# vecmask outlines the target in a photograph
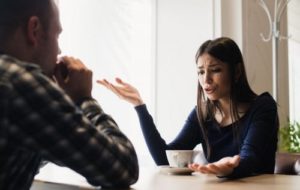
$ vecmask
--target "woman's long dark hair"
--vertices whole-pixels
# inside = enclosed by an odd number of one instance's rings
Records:
[[[233,132],[238,142],[238,136],[239,132],[238,121],[240,119],[238,111],[238,104],[243,103],[251,103],[257,96],[252,90],[249,85],[246,74],[243,58],[240,50],[236,43],[231,39],[226,37],[222,37],[213,40],[209,40],[203,43],[198,50],[195,57],[197,62],[200,56],[204,54],[208,54],[213,57],[221,61],[229,66],[230,82],[230,114],[233,121],[237,121],[233,126]],[[206,150],[208,160],[211,154],[211,149],[210,145],[208,141],[207,133],[208,131],[204,121],[211,120],[209,119],[215,120],[215,114],[217,110],[222,111],[219,104],[218,100],[212,101],[208,99],[206,101],[203,89],[198,81],[197,108],[197,112],[198,118],[203,135],[202,135],[204,140],[206,144]]]

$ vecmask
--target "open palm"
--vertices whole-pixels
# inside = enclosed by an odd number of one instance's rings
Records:
[[[137,89],[128,83],[123,82],[120,78],[116,78],[116,83],[118,84],[113,84],[105,79],[101,80],[97,80],[97,84],[98,83],[104,86],[115,94],[122,99],[136,106],[144,104],[142,99]]]
[[[204,165],[199,164],[195,163],[189,165],[189,168],[195,171],[200,172],[204,174],[214,174],[218,176],[225,176],[230,174],[231,172],[232,174],[233,169],[239,165],[240,160],[240,156],[236,155],[237,156],[229,157],[225,157],[216,162],[211,163]]]

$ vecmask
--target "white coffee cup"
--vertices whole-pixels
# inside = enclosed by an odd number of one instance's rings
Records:
[[[192,150],[166,150],[166,153],[169,164],[172,167],[178,167],[180,168],[187,167],[189,163],[190,164],[193,163],[194,153],[194,151]]]

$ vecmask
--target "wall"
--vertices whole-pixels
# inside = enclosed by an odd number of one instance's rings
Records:
[[[270,30],[266,14],[258,4],[258,1],[243,1],[243,32],[244,36],[243,41],[243,46],[245,57],[247,63],[248,77],[252,86],[253,86],[256,92],[259,93],[266,91],[270,92],[272,95],[272,41],[266,42],[262,41],[260,34],[261,33],[266,36]],[[288,61],[288,53],[287,40],[279,40],[278,57],[278,101],[277,99],[278,107],[278,111],[281,125],[285,124],[289,115],[289,101]],[[286,12],[283,13],[280,24],[280,29],[281,35],[287,35],[287,19]],[[271,11],[271,15],[273,15],[274,5],[275,0],[266,0],[267,5]]]
[[[235,40],[235,41],[239,46],[242,51],[243,43],[242,45],[243,40],[242,25],[242,1],[238,0],[228,0],[224,1],[220,0],[214,0],[214,31],[214,37],[225,36],[229,37]]]
[[[217,35],[228,36],[234,39],[242,50],[245,61],[246,69],[249,82],[254,91],[259,94],[266,91],[272,94],[272,41],[266,42],[263,41],[260,35],[262,32],[266,37],[269,31],[269,26],[267,16],[263,10],[259,5],[257,0],[246,0],[242,1],[238,0],[231,0],[225,1],[219,0],[215,0],[216,7],[220,6],[220,11],[215,14],[217,19],[222,20],[214,26],[218,32]],[[282,40],[279,42],[278,79],[278,110],[280,119],[284,124],[289,114],[289,107],[288,70],[288,49],[286,40]],[[287,17],[285,12],[282,17],[281,22],[281,34],[286,36],[287,30]],[[267,5],[273,12],[274,6],[274,0],[266,0]]]
[[[182,127],[187,116],[196,104],[196,91],[197,83],[196,64],[194,58],[196,52],[199,46],[206,40],[212,38],[213,30],[212,0],[157,0],[157,34],[156,83],[156,113],[155,117],[157,125],[161,134],[168,142],[174,139]]]
[[[272,94],[272,42],[263,42],[259,33],[267,34],[269,30],[267,18],[262,8],[258,5],[258,1],[223,0],[191,0],[187,1],[175,0],[159,0],[157,3],[157,46],[156,75],[156,113],[155,118],[159,129],[162,135],[168,141],[172,140],[183,125],[188,113],[195,104],[196,94],[196,76],[194,64],[194,55],[198,47],[203,41],[214,37],[225,36],[233,38],[242,50],[245,60],[247,73],[250,84],[255,92],[259,94],[266,91]],[[288,77],[287,41],[281,40],[279,47],[279,80],[278,109],[281,121],[284,123],[289,114]],[[287,21],[286,13],[284,13],[281,22],[281,33],[286,36]],[[274,0],[267,0],[267,5],[273,10]]]

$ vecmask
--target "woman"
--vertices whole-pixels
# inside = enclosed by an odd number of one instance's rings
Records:
[[[193,149],[197,144],[201,143],[206,157],[209,163],[205,165],[195,163],[188,166],[193,170],[208,174],[214,174],[220,177],[226,177],[230,178],[243,177],[263,173],[273,173],[275,162],[275,154],[277,146],[277,136],[278,126],[277,107],[276,103],[268,93],[264,93],[260,95],[256,95],[250,87],[247,80],[243,58],[241,53],[236,43],[228,38],[222,37],[214,40],[209,40],[202,44],[196,54],[196,59],[198,74],[198,90],[197,105],[190,113],[185,124],[175,140],[168,144],[162,139],[154,124],[151,116],[137,90],[129,84],[124,82],[120,79],[116,79],[117,85],[113,84],[104,79],[97,81],[115,93],[115,94],[134,105],[139,117],[142,130],[149,149],[153,158],[158,165],[163,165],[168,164],[166,156],[165,150],[170,149]]]

